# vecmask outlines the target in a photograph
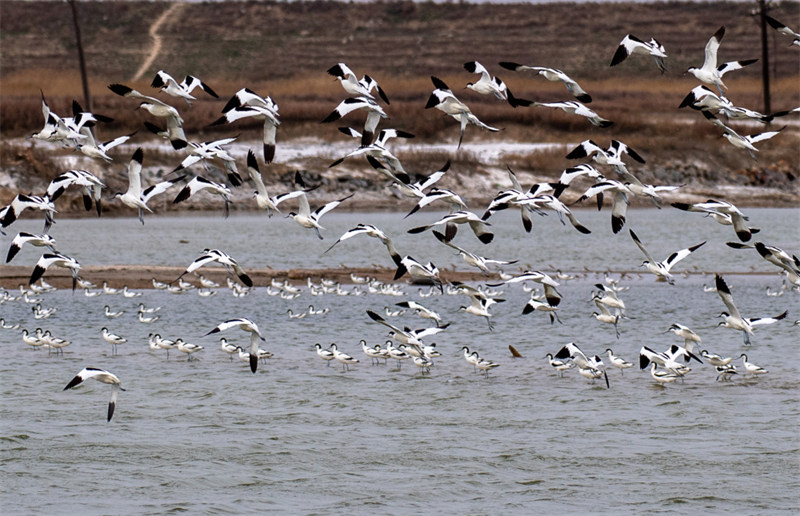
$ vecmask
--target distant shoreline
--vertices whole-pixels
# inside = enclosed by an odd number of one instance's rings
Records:
[[[347,285],[357,284],[352,280],[351,274],[359,278],[369,278],[385,283],[394,283],[395,269],[366,267],[343,267],[339,268],[309,269],[305,268],[285,269],[249,269],[245,271],[252,279],[255,287],[266,287],[271,285],[272,279],[281,282],[286,280],[293,284],[305,284],[309,278],[315,283],[319,283],[321,278]],[[118,289],[126,286],[130,289],[140,290],[155,289],[153,279],[166,283],[174,283],[186,268],[173,266],[123,265],[103,265],[99,266],[86,266],[81,269],[80,277],[95,284],[101,290],[105,282],[109,287]],[[33,266],[5,266],[0,268],[0,288],[17,289],[22,285],[27,286]],[[476,271],[464,271],[442,270],[440,274],[444,283],[456,281],[464,282],[487,281],[501,282],[502,280],[497,273],[486,276]],[[72,284],[72,278],[69,272],[64,270],[53,270],[46,273],[43,279],[49,284],[59,289],[70,289]],[[617,271],[599,270],[561,270],[566,274],[594,274],[599,277],[605,273],[634,276],[642,274],[642,270],[621,270]],[[218,283],[224,288],[227,284],[226,279],[230,277],[223,268],[206,268],[199,271],[203,276]],[[747,271],[715,271],[724,275],[767,276],[776,274],[771,271],[759,272]],[[182,278],[199,287],[198,275],[190,274]],[[712,273],[705,271],[688,271],[689,275],[704,275]],[[409,278],[403,277],[395,283],[407,283]],[[426,287],[426,283],[414,283],[412,285]]]

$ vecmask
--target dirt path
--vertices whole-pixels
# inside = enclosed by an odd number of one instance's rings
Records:
[[[131,79],[131,81],[139,80],[149,68],[160,52],[162,45],[162,40],[158,32],[161,26],[183,8],[186,4],[182,2],[175,2],[157,18],[148,30],[153,42],[152,47],[148,55],[136,73]]]

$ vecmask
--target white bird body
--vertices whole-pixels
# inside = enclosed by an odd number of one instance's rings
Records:
[[[151,84],[152,87],[158,88],[163,92],[171,96],[181,98],[191,105],[191,101],[197,99],[191,95],[192,91],[198,87],[214,98],[218,98],[218,95],[207,85],[195,77],[190,75],[185,76],[182,82],[178,83],[174,78],[162,70],[158,70]]]
[[[528,66],[510,62],[499,62],[500,66],[504,68],[516,71],[523,71],[527,70],[534,71],[546,79],[553,82],[562,82],[570,93],[581,102],[586,103],[590,103],[592,99],[590,95],[574,80],[561,70],[551,68],[535,66]]]
[[[230,189],[225,185],[208,180],[200,176],[196,176],[184,186],[173,201],[173,205],[188,199],[200,191],[205,190],[220,196],[225,201],[224,212],[227,217],[231,201],[230,197],[232,193]]]
[[[754,63],[757,59],[727,62],[717,67],[717,56],[719,47],[725,33],[725,27],[721,26],[708,41],[705,47],[703,65],[699,68],[691,67],[686,71],[692,74],[695,78],[703,83],[716,86],[722,96],[722,90],[727,90],[727,86],[722,81],[722,76],[729,71],[740,69],[750,64]]]
[[[299,226],[309,229],[314,229],[319,239],[323,239],[320,229],[326,229],[320,225],[319,221],[323,215],[337,207],[340,204],[354,195],[354,193],[332,202],[327,203],[311,212],[307,196],[303,193],[298,196],[298,212],[291,212],[287,215],[294,220]]]
[[[229,274],[236,275],[241,282],[248,287],[252,287],[253,283],[249,276],[243,270],[236,260],[226,253],[217,249],[204,249],[203,254],[192,262],[176,281],[180,280],[186,274],[191,273],[203,266],[215,262],[223,265]]]
[[[519,106],[529,106],[531,101],[515,98],[504,82],[499,77],[490,75],[487,69],[477,61],[470,61],[463,65],[468,72],[482,75],[476,83],[469,82],[466,87],[467,88],[483,95],[492,95],[499,100],[507,101],[511,106],[515,108]]]
[[[587,357],[585,353],[574,343],[570,342],[562,347],[553,357],[557,359],[564,360],[570,357],[573,362],[578,368],[580,374],[590,379],[598,378],[602,375],[604,377],[607,387],[610,388],[610,384],[608,378],[603,362],[597,355],[591,358]]]
[[[375,101],[375,97],[372,94],[372,90],[376,89],[380,97],[386,104],[390,103],[384,91],[374,79],[366,74],[359,80],[353,71],[344,63],[340,62],[328,69],[327,73],[333,76],[338,80],[345,91],[350,95],[366,97]]]
[[[350,97],[341,102],[321,123],[328,123],[333,122],[355,111],[363,109],[367,111],[367,115],[362,134],[361,142],[363,146],[370,145],[373,141],[378,124],[382,118],[388,118],[386,112],[373,100],[369,97],[361,96],[359,97]]]
[[[6,263],[9,263],[25,244],[32,245],[36,247],[46,247],[55,252],[55,239],[47,234],[33,234],[25,232],[19,232],[12,241],[10,245],[6,260]]]
[[[111,384],[111,396],[108,407],[107,416],[107,421],[110,421],[114,413],[119,390],[126,390],[122,387],[121,382],[117,376],[105,370],[91,367],[88,367],[83,369],[67,384],[63,390],[67,390],[76,387],[86,380],[91,379],[107,384]]]
[[[53,214],[57,212],[51,199],[47,196],[38,196],[21,194],[17,194],[9,205],[0,210],[0,228],[6,228],[15,221],[23,211],[29,208],[41,210],[45,215],[45,224],[43,233],[47,233],[50,227],[54,223]]]
[[[674,279],[670,273],[675,264],[688,256],[693,252],[706,243],[706,241],[691,247],[674,252],[665,260],[661,262],[655,261],[633,231],[629,230],[631,237],[647,259],[641,264],[657,277],[662,278],[670,284],[674,284]]]
[[[747,355],[743,353],[739,356],[742,358],[743,365],[746,371],[752,375],[756,375],[765,374],[769,371],[764,368],[759,366],[748,361]]]
[[[615,66],[623,61],[632,54],[649,55],[653,57],[658,68],[661,73],[666,72],[666,66],[664,62],[667,56],[664,46],[652,37],[648,43],[630,34],[627,34],[620,43],[611,61],[610,66]]]
[[[569,101],[551,102],[533,102],[533,106],[560,109],[567,113],[585,117],[592,125],[603,128],[613,125],[613,122],[602,117],[584,104],[576,100],[567,100]]]
[[[750,345],[750,340],[749,336],[753,334],[753,326],[772,324],[781,320],[787,316],[787,310],[777,316],[769,318],[744,318],[740,313],[733,301],[733,297],[727,284],[721,276],[717,274],[715,277],[715,284],[717,292],[725,305],[728,311],[719,315],[725,319],[718,325],[725,327],[741,331],[746,345]]]
[[[460,122],[461,130],[457,148],[459,148],[463,140],[464,132],[467,125],[469,123],[492,132],[498,132],[500,129],[490,126],[482,122],[473,114],[468,106],[456,98],[456,97],[446,84],[438,78],[431,76],[432,81],[436,89],[432,93],[427,102],[425,108],[436,108]]]
[[[239,329],[250,334],[249,362],[252,373],[256,373],[259,359],[259,342],[266,340],[261,334],[257,325],[249,319],[243,318],[236,318],[221,322],[221,323],[204,335],[205,336],[212,334],[217,333],[233,328]]]
[[[633,367],[633,363],[627,361],[619,357],[614,355],[611,349],[607,348],[606,352],[608,355],[609,361],[614,367],[619,368],[621,372],[625,369]]]
[[[181,338],[175,339],[175,345],[179,351],[184,352],[187,356],[187,360],[189,361],[193,360],[192,355],[197,352],[203,350],[204,348],[203,346],[192,343],[186,342]]]

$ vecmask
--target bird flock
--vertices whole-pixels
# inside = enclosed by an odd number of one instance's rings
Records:
[[[355,149],[330,164],[363,159],[403,197],[415,202],[407,218],[432,205],[449,207],[447,215],[407,230],[421,240],[430,232],[437,242],[457,252],[468,266],[487,276],[485,285],[442,280],[438,266],[399,251],[385,230],[364,222],[343,233],[323,254],[359,235],[377,239],[386,248],[395,270],[394,282],[406,276],[413,282],[431,286],[423,297],[447,294],[466,296],[468,302],[457,311],[485,319],[489,330],[501,332],[493,320],[492,307],[506,301],[499,297],[502,288],[524,288],[530,295],[519,316],[545,312],[551,323],[563,323],[558,313],[562,297],[557,287],[570,276],[529,270],[513,275],[501,269],[518,261],[481,256],[472,245],[453,243],[459,227],[467,226],[481,245],[502,252],[502,243],[496,243],[490,219],[498,212],[512,208],[519,211],[524,232],[532,232],[535,218],[554,211],[561,223],[585,235],[592,231],[578,220],[569,206],[594,198],[601,210],[605,194],[611,197],[611,230],[616,236],[627,223],[627,208],[633,195],[648,199],[661,209],[663,192],[676,192],[681,185],[650,185],[638,180],[633,163],[645,164],[642,153],[614,138],[606,146],[589,139],[580,143],[564,158],[585,161],[562,171],[553,181],[522,187],[514,171],[508,168],[509,186],[496,194],[482,213],[471,210],[458,192],[434,186],[452,167],[449,161],[433,173],[412,177],[392,151],[389,141],[415,137],[400,129],[380,126],[390,119],[390,99],[376,79],[366,74],[360,78],[344,62],[327,69],[348,95],[320,122],[327,124],[348,120],[364,120],[355,127],[339,127],[341,134],[359,141]],[[127,162],[128,190],[103,199],[104,179],[86,170],[67,170],[53,179],[43,195],[19,193],[0,213],[0,231],[5,232],[25,210],[42,212],[45,220],[41,235],[20,231],[10,242],[5,263],[11,262],[26,244],[45,249],[18,297],[4,290],[0,302],[29,299],[51,288],[42,278],[52,266],[71,271],[74,295],[79,284],[87,296],[122,294],[131,298],[142,294],[103,286],[102,290],[81,278],[79,260],[60,251],[50,231],[55,223],[55,202],[70,188],[80,188],[87,211],[94,207],[101,216],[103,202],[117,202],[136,211],[140,223],[152,210],[148,201],[180,187],[172,202],[177,204],[197,195],[219,196],[226,216],[235,190],[251,183],[256,207],[271,217],[282,203],[295,202],[298,208],[285,216],[324,240],[321,218],[356,193],[311,209],[309,198],[317,188],[296,172],[293,191],[270,196],[260,172],[275,159],[277,129],[281,124],[277,102],[244,87],[231,96],[212,125],[231,125],[248,118],[264,122],[260,161],[255,151],[248,150],[243,176],[236,157],[226,149],[237,137],[201,142],[188,139],[178,107],[164,100],[115,82],[107,87],[115,94],[139,103],[137,107],[151,116],[144,128],[166,142],[178,163],[165,180],[145,187],[142,183],[144,151],[138,147]],[[742,136],[730,127],[731,121],[767,122],[799,112],[800,108],[767,114],[734,105],[728,98],[723,76],[756,62],[755,58],[716,64],[726,28],[720,27],[705,45],[703,65],[686,70],[700,82],[679,105],[700,111],[732,145],[757,158],[755,144],[779,135],[781,129]],[[410,297],[382,311],[367,309],[363,321],[388,327],[386,346],[359,343],[363,354],[375,364],[411,359],[423,375],[429,373],[441,353],[427,340],[435,334],[458,331],[459,319],[447,322],[433,309]],[[464,88],[479,95],[490,95],[516,109],[555,108],[583,118],[598,128],[613,128],[614,122],[588,107],[593,98],[577,81],[559,69],[503,61],[498,66],[522,75],[532,71],[550,81],[561,81],[575,100],[540,102],[515,97],[504,82],[476,60],[463,64],[464,71],[480,77]],[[666,329],[684,341],[657,352],[643,344],[637,362],[659,385],[686,379],[692,361],[713,365],[721,382],[739,373],[731,359],[700,348],[701,337],[678,321]],[[98,144],[92,128],[112,118],[84,111],[78,102],[73,102],[72,116],[61,116],[51,111],[42,92],[43,127],[31,137],[73,149],[87,158],[109,165],[116,162],[110,151],[135,137],[137,130]],[[797,256],[760,241],[749,243],[760,229],[749,226],[747,215],[727,201],[712,199],[699,203],[671,203],[678,210],[703,214],[720,224],[732,226],[739,241],[727,243],[733,249],[753,248],[784,275],[788,291],[796,292],[800,286],[800,261]],[[266,288],[268,294],[289,298],[300,295],[301,288],[287,282],[256,285],[239,262],[221,249],[204,249],[179,277],[166,282],[153,278],[153,287],[180,293],[195,287],[183,278],[214,262],[229,272],[228,284],[233,296],[245,296],[254,288]],[[559,377],[575,367],[581,376],[611,388],[607,368],[627,369],[635,366],[607,348],[601,353],[586,352],[572,341],[544,356]],[[232,360],[238,356],[255,375],[260,361],[273,356],[260,343],[278,340],[247,317],[221,321],[199,338],[238,329],[250,335],[246,348],[220,338],[220,348]],[[460,130],[455,152],[459,151],[468,125],[493,133],[502,130],[482,122],[443,80],[431,75],[433,89],[423,109],[436,109],[457,121]],[[733,291],[721,274],[716,274],[714,288],[725,308],[720,326],[740,331],[747,346],[756,327],[776,323],[787,317],[787,311],[772,317],[745,318],[734,303]],[[654,259],[644,242],[658,240],[658,235],[639,236],[630,228],[629,237],[646,259],[640,264],[669,290],[675,284],[674,265],[701,250],[706,240],[674,252],[661,262]],[[593,288],[591,298],[598,311],[592,314],[599,323],[612,325],[618,339],[621,324],[627,317],[622,288],[609,278]],[[192,105],[197,89],[218,100],[219,95],[202,80],[188,74],[180,83],[161,69],[150,86],[167,97]],[[613,54],[611,68],[638,54],[652,56],[660,73],[667,71],[668,51],[653,37],[648,42],[627,33]],[[308,283],[309,293],[407,295],[394,284],[352,276],[355,286],[350,292],[333,282]],[[39,328],[33,332],[0,319],[2,328],[21,332],[22,340],[33,349],[45,348],[59,355],[70,342]],[[107,418],[110,422],[122,383],[115,373],[87,366],[66,385],[65,391],[92,379],[112,386]],[[205,347],[179,338],[172,340],[152,332],[147,345],[154,352],[176,349],[191,361]],[[328,364],[336,360],[346,372],[360,360],[332,345],[314,344],[315,353]],[[501,363],[481,357],[475,349],[462,346],[464,360],[485,377]],[[129,340],[104,327],[97,332],[111,347],[112,356]],[[143,324],[157,323],[160,309],[139,304],[137,318]],[[417,329],[390,321],[408,313],[430,322]],[[571,184],[578,177],[590,178],[594,184],[568,201]],[[199,296],[216,295],[219,285],[200,276]],[[800,47],[798,34],[771,18],[770,25]],[[744,373],[759,376],[767,371],[749,362],[744,352],[741,356]],[[286,312],[292,320],[328,313],[311,305],[303,313]],[[34,320],[46,319],[56,312],[37,303],[32,309]],[[105,305],[104,314],[111,322],[125,313]],[[513,345],[508,345],[513,358],[522,356]]]

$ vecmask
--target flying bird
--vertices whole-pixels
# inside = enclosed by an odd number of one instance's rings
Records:
[[[211,96],[215,98],[219,98],[216,92],[206,84],[194,76],[186,75],[182,82],[178,83],[175,79],[163,70],[159,70],[152,81],[151,86],[159,89],[163,92],[171,96],[181,98],[191,105],[191,101],[197,99],[191,95],[192,91],[198,87]]]
[[[674,252],[665,260],[661,262],[655,261],[636,235],[632,229],[629,231],[632,238],[647,259],[642,263],[650,272],[667,281],[670,285],[674,284],[674,279],[670,273],[672,267],[695,251],[707,242],[705,241],[691,247]]]
[[[457,148],[460,148],[467,124],[472,124],[492,132],[497,132],[499,129],[488,125],[479,120],[471,111],[468,106],[459,100],[457,98],[445,83],[434,76],[430,77],[436,89],[431,94],[426,104],[425,109],[435,108],[452,117],[460,122],[461,130]]]
[[[191,273],[203,266],[216,262],[224,266],[226,270],[229,274],[234,275],[247,287],[252,287],[253,283],[250,277],[244,271],[235,259],[226,253],[217,249],[210,249],[206,248],[200,256],[191,263],[187,268],[175,281],[179,280],[186,274]]]
[[[250,334],[249,364],[252,373],[256,374],[259,358],[259,343],[266,340],[261,334],[257,325],[249,319],[243,318],[236,318],[224,321],[208,332],[205,336],[227,330],[231,328],[237,328]]]
[[[716,86],[720,94],[723,95],[723,91],[728,89],[726,85],[722,82],[723,75],[730,71],[737,70],[742,68],[757,61],[757,59],[752,59],[727,62],[717,66],[717,56],[719,47],[725,33],[725,27],[721,26],[708,41],[705,47],[703,65],[699,68],[691,67],[686,71],[691,74],[698,80],[705,84]]]
[[[569,92],[579,101],[586,104],[591,103],[592,99],[590,95],[574,80],[561,70],[552,68],[522,65],[514,62],[500,62],[499,65],[504,68],[515,71],[524,71],[528,70],[537,72],[546,79],[553,82],[559,81],[563,83]]]
[[[108,407],[107,416],[107,421],[110,421],[114,413],[119,390],[125,391],[118,377],[112,373],[102,369],[91,367],[86,367],[77,374],[66,386],[63,390],[67,390],[75,387],[81,384],[86,380],[91,379],[107,384],[111,384],[111,396]]]
[[[648,43],[631,34],[627,34],[620,43],[611,61],[610,66],[616,66],[632,54],[651,55],[654,59],[659,70],[662,74],[667,70],[664,60],[667,56],[664,46],[652,37]]]
[[[482,75],[476,83],[469,82],[466,87],[471,90],[484,95],[492,95],[498,99],[506,101],[513,107],[523,106],[527,106],[531,105],[532,101],[515,98],[506,85],[499,77],[491,76],[486,68],[477,61],[470,61],[463,65],[468,72]]]

